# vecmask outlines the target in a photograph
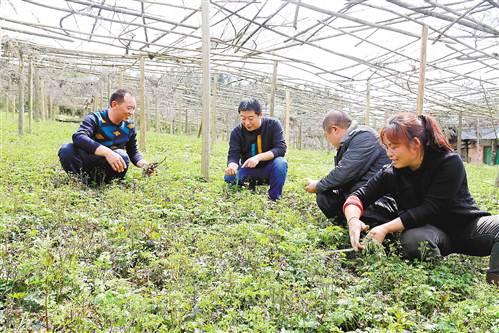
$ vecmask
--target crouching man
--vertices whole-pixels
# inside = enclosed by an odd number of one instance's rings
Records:
[[[108,183],[114,179],[121,179],[126,175],[130,161],[138,167],[148,170],[149,165],[147,161],[143,159],[137,148],[136,139],[136,131],[134,123],[129,118],[133,116],[136,108],[136,99],[130,91],[125,89],[119,89],[111,95],[108,109],[94,112],[85,117],[79,128],[72,137],[73,143],[64,144],[60,149],[58,155],[63,169],[70,174],[81,175],[84,182]]]
[[[284,157],[287,148],[284,138],[282,126],[277,119],[265,117],[263,116],[260,104],[257,99],[248,99],[240,102],[238,110],[240,117],[241,123],[232,130],[230,138],[227,166],[224,179],[228,183],[241,185],[246,181],[261,182],[268,183],[270,187],[268,193],[270,199],[274,201],[280,199],[287,174],[288,165]]]

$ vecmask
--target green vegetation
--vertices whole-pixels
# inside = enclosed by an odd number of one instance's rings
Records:
[[[44,331],[47,324],[52,331],[100,332],[216,332],[342,332],[499,332],[499,304],[496,288],[484,283],[488,259],[453,255],[436,262],[407,262],[396,256],[373,250],[370,254],[334,253],[327,251],[349,247],[346,230],[329,223],[320,213],[312,196],[303,190],[304,177],[317,178],[329,171],[332,156],[328,153],[291,150],[288,155],[290,169],[284,199],[277,203],[268,202],[263,187],[256,194],[227,188],[222,179],[227,143],[216,143],[212,167],[213,181],[206,183],[200,179],[200,141],[196,138],[150,133],[146,158],[153,161],[169,156],[156,177],[143,178],[139,169],[132,167],[125,181],[100,188],[86,187],[62,172],[57,157],[58,146],[69,140],[77,125],[51,122],[35,123],[33,135],[17,137],[16,119],[2,112],[0,116],[0,326],[2,331]],[[482,208],[499,214],[498,191],[493,186],[498,167],[467,166],[471,191]]]

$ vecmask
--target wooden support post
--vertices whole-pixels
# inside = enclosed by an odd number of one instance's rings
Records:
[[[33,113],[33,63],[32,59],[30,59],[28,73],[28,134],[32,134]]]
[[[147,96],[147,92],[148,91],[144,90],[144,98],[145,104],[144,102],[145,107],[144,110],[146,110],[145,115],[145,131],[147,132],[150,128],[150,121],[151,121],[149,112],[150,108],[150,100]]]
[[[55,112],[54,103],[54,99],[53,97],[49,95],[50,106],[51,118],[53,121],[55,118]]]
[[[19,65],[18,74],[19,78],[18,85],[18,105],[17,107],[19,115],[18,122],[18,133],[20,136],[24,135],[24,106],[25,108],[24,101],[24,62],[22,53],[20,51]]]
[[[41,119],[43,120],[47,120],[46,106],[45,101],[45,92],[44,83],[43,79],[40,79],[40,97],[39,95],[41,106],[40,104]]]
[[[197,137],[198,138],[200,138],[202,134],[203,123],[201,121],[198,128]]]
[[[483,161],[483,150],[481,146],[480,135],[480,118],[477,117],[476,120],[476,138],[477,136],[476,143],[476,150],[477,152],[476,157],[476,161],[474,161],[478,164],[481,164]]]
[[[5,101],[5,108],[6,114],[5,112],[6,119],[7,117],[9,112],[11,100],[10,102],[10,97],[11,81],[10,76],[9,74],[7,89]]]
[[[458,124],[457,134],[456,149],[457,153],[462,157],[461,149],[462,141],[462,112],[460,109],[459,113]]]
[[[16,100],[15,85],[13,88],[13,86],[15,82],[10,82],[10,77],[9,79],[9,92],[12,92],[11,99],[10,97],[10,102],[7,109],[8,113],[13,118],[14,118],[16,105]]]
[[[39,70],[35,67],[34,70],[34,87],[33,89],[35,102],[34,119],[37,122],[41,120],[41,111],[40,84]]]
[[[109,73],[107,76],[107,94],[106,96],[108,101],[110,99],[111,95],[111,85],[112,81],[111,83],[111,77]]]
[[[140,129],[139,146],[140,150],[145,151],[146,149],[146,122],[147,116],[146,118],[145,97],[145,78],[144,73],[145,61],[145,57],[141,55],[140,60],[140,72],[139,95],[139,101]]]
[[[299,129],[298,136],[298,149],[301,150],[302,150],[302,122],[300,119],[299,124],[299,126],[298,131]]]
[[[12,99],[11,106],[11,115],[13,119],[15,118],[16,106],[17,95],[14,95]]]
[[[273,73],[271,87],[271,92],[269,106],[270,112],[270,116],[273,117],[274,116],[275,104],[276,93],[277,77],[277,70],[278,62],[274,60],[273,69]]]
[[[52,98],[50,94],[49,93],[46,97],[47,107],[47,111],[48,119],[52,120],[53,118]]]
[[[211,124],[211,145],[213,145],[217,138],[217,134],[216,119],[217,119],[216,114],[217,92],[217,87],[218,75],[214,73],[213,80],[213,84],[211,88],[211,104],[210,108]]]
[[[225,129],[226,141],[229,141],[230,139],[230,135],[229,130],[230,132],[229,125],[229,112],[226,112],[225,117]]]
[[[290,123],[289,121],[291,109],[291,96],[290,91],[286,90],[286,105],[284,117],[284,128],[285,140],[286,144],[289,144],[290,132]]]
[[[174,90],[173,92],[173,96],[172,115],[172,122],[170,128],[170,134],[175,134],[175,117],[177,116],[178,100],[178,95],[177,90]]]
[[[100,98],[99,102],[100,110],[103,110],[104,108],[104,103],[103,105],[104,98],[103,83],[101,79],[100,81],[100,87],[99,85],[100,91]]]
[[[419,76],[418,91],[416,109],[417,115],[421,115],[423,111],[424,92],[425,82],[426,58],[427,43],[428,35],[428,25],[423,24],[422,28],[421,45],[420,61]]]
[[[476,130],[477,140],[476,140],[478,147],[480,144],[480,120],[477,116],[476,121]]]
[[[47,95],[46,99],[47,103],[47,115],[49,120],[51,120],[53,119],[52,108],[52,99],[50,95]]]
[[[368,79],[367,83],[366,100],[365,119],[364,121],[366,126],[369,126],[370,124],[370,82]]]
[[[159,133],[160,131],[161,133],[160,124],[160,105],[159,94],[158,91],[155,95],[155,131]]]
[[[202,76],[202,103],[203,115],[202,119],[203,127],[202,148],[201,165],[201,172],[203,177],[208,181],[209,179],[210,153],[210,147],[211,143],[210,134],[210,77],[210,41],[209,18],[209,0],[202,0]]]

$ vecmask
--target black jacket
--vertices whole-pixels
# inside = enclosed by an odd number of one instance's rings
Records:
[[[390,163],[385,150],[379,142],[377,133],[369,127],[360,125],[353,123],[349,128],[345,137],[338,150],[334,160],[335,168],[317,184],[317,192],[320,193],[329,190],[340,190],[347,196],[354,191],[361,187],[385,165]]]
[[[407,229],[429,224],[434,225],[446,231],[465,225],[482,216],[486,216],[491,214],[480,210],[477,206],[468,189],[466,173],[461,158],[455,152],[437,152],[427,149],[420,168],[414,171],[409,168],[397,169],[390,165],[383,168],[363,187],[352,194],[360,198],[365,208],[385,194],[391,194],[396,202],[403,225]]]
[[[283,129],[280,123],[276,118],[264,117],[261,124],[260,128],[254,131],[249,132],[242,124],[237,125],[231,132],[227,162],[227,166],[230,163],[242,164],[249,158],[259,153],[263,153],[268,151],[272,151],[274,155],[274,158],[285,155],[287,147],[285,142]],[[256,167],[264,167],[269,161],[262,161]],[[260,145],[259,147],[258,138],[260,135]]]

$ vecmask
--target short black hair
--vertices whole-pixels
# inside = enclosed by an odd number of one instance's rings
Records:
[[[260,115],[262,111],[261,106],[258,100],[254,98],[249,98],[251,99],[246,99],[241,101],[238,108],[238,114],[242,111],[251,111],[251,110],[255,112],[255,114]]]
[[[113,101],[117,101],[118,104],[120,104],[124,102],[124,98],[126,94],[131,94],[129,95],[134,96],[132,92],[130,90],[126,89],[119,89],[117,90],[111,94],[109,104],[110,107]]]

